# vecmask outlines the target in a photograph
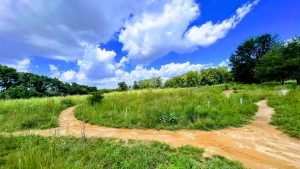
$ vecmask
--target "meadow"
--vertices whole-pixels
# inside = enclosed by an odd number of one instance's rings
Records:
[[[88,96],[77,96],[42,98],[7,100],[0,100],[0,133],[31,129],[41,129],[57,127],[59,113],[65,108],[76,105],[75,114],[77,118],[93,124],[121,128],[166,129],[171,130],[184,129],[207,130],[216,130],[229,127],[240,127],[249,123],[257,110],[256,101],[267,99],[269,104],[276,111],[272,118],[271,124],[276,126],[281,130],[296,138],[300,138],[300,88],[294,85],[276,85],[272,84],[256,85],[229,84],[216,86],[193,88],[157,89],[133,90],[125,92],[114,92],[104,94],[104,99],[99,103],[91,106],[88,102]],[[195,148],[190,146],[174,148],[162,143],[130,140],[124,141],[117,139],[109,139],[93,138],[85,139],[69,137],[12,136],[0,136],[0,168],[204,168],[244,168],[240,162],[229,160],[221,156],[203,157],[204,149]],[[233,94],[227,97],[221,92],[225,90],[234,90]],[[278,91],[289,89],[288,95],[283,95]]]
[[[58,117],[61,111],[66,108],[77,104],[87,97],[85,96],[70,96],[66,97],[56,97],[42,98],[22,99],[0,100],[0,132],[9,132],[21,130],[34,129],[43,129],[57,127],[58,125]]]
[[[213,169],[217,168],[230,169],[242,169],[243,167],[240,162],[227,160],[226,158],[219,156],[214,156],[207,158],[202,157],[203,149],[194,148],[190,146],[185,146],[177,148],[172,148],[168,145],[155,142],[142,143],[138,141],[130,140],[126,142],[114,139],[91,139],[85,140],[69,137],[56,137],[46,138],[37,136],[15,137],[0,137],[0,168],[20,168],[24,169],[39,168],[50,168],[65,169],[84,168],[88,169],[101,168],[122,169],[131,168],[137,168],[135,169],[148,168],[150,169],[155,168],[164,169],[175,168],[188,168]]]
[[[249,123],[257,108],[250,97],[244,94],[234,94],[228,98],[221,92],[224,90],[224,86],[215,86],[213,87],[167,89],[150,89],[134,91],[120,92],[116,92],[105,94],[102,102],[92,106],[87,102],[79,105],[76,109],[75,116],[79,119],[92,124],[120,128],[132,128],[155,129],[166,129],[171,130],[186,129],[214,130],[229,127],[240,127],[245,124]]]
[[[291,91],[288,94],[283,96],[278,96],[274,95],[268,98],[268,104],[272,107],[273,107],[277,114],[273,115],[271,124],[277,126],[278,128],[291,136],[295,137],[299,139],[300,139],[300,89],[299,87]]]

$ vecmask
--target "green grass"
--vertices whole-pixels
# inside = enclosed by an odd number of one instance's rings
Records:
[[[55,137],[45,138],[36,136],[16,137],[0,137],[0,168],[16,168],[27,169],[38,168],[73,169],[80,168],[93,169],[97,168],[114,169],[130,169],[149,169],[156,168],[163,169],[176,168],[189,169],[193,168],[208,169],[222,168],[223,169],[239,169],[244,167],[238,162],[228,160],[220,156],[215,156],[208,158],[202,157],[203,149],[194,148],[190,146],[185,146],[177,148],[172,148],[168,145],[155,142],[143,143],[130,140],[126,143],[120,140],[106,139],[89,139],[84,142],[83,140],[69,137]]]
[[[269,96],[268,104],[275,109],[276,113],[272,118],[272,124],[279,127],[282,131],[287,133],[292,136],[297,138],[300,139],[300,88],[298,87],[299,88],[290,91],[287,95],[281,96],[277,94],[270,97]]]
[[[0,131],[10,132],[19,130],[34,129],[40,128],[41,129],[57,127],[58,125],[58,117],[60,112],[64,109],[68,107],[78,103],[84,96],[73,96],[69,97],[63,97],[41,98],[26,99],[6,100],[0,100]]]
[[[285,85],[279,85],[270,83],[272,84],[254,85],[239,85],[241,84],[227,86],[230,89],[234,89],[238,93],[242,95],[246,95],[252,98],[253,101],[256,101],[264,99],[268,99],[268,105],[274,108],[275,113],[272,117],[271,124],[277,126],[279,129],[293,137],[300,139],[300,88],[293,83],[288,83]],[[278,92],[285,89],[289,91],[287,95],[283,95]]]
[[[206,130],[219,129],[229,127],[239,127],[249,122],[256,111],[257,107],[247,95],[241,94],[235,94],[227,98],[222,94],[224,86],[214,86],[212,87],[191,88],[183,89],[164,89],[121,92],[110,93],[106,94],[102,102],[93,106],[87,103],[83,103],[77,107],[75,115],[79,119],[90,123],[104,126],[128,128],[138,128],[167,129],[171,130],[182,129],[197,129]],[[240,104],[240,98],[243,98],[243,105]]]

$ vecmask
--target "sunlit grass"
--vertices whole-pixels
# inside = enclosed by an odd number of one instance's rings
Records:
[[[66,108],[73,105],[77,104],[87,96],[71,96],[69,97],[62,97],[40,98],[25,99],[7,100],[0,100],[0,131],[4,131],[9,132],[19,130],[31,129],[35,129],[39,128],[42,129],[56,127],[58,126],[58,117],[61,111]]]
[[[102,102],[93,106],[87,103],[80,105],[76,108],[76,117],[87,122],[94,124],[113,127],[138,128],[171,129],[169,130],[180,129],[200,129],[204,130],[219,129],[227,127],[239,127],[249,122],[257,109],[256,105],[252,102],[251,98],[246,95],[239,94],[235,94],[227,98],[222,93],[224,86],[214,86],[212,87],[191,88],[179,89],[153,89],[136,91],[120,92],[110,93],[106,94]]]
[[[54,137],[46,138],[34,136],[18,137],[0,137],[0,168],[21,168],[25,169],[40,168],[83,169],[107,168],[116,169],[122,168],[139,169],[151,169],[158,168],[162,169],[177,168],[187,169],[196,168],[211,168],[234,169],[239,169],[244,167],[238,162],[229,160],[223,157],[215,156],[208,158],[202,157],[203,149],[200,149],[189,146],[185,146],[177,148],[172,148],[168,145],[156,142],[143,143],[139,141],[130,140],[126,143],[120,140],[106,139],[89,139],[85,141],[76,138],[64,137]]]

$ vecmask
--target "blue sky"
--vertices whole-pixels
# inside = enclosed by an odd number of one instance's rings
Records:
[[[299,35],[300,25],[300,1],[296,0],[287,1],[283,0],[228,0],[224,1],[216,0],[148,0],[143,1],[137,0],[113,0],[107,1],[91,0],[87,2],[79,0],[67,1],[59,0],[55,1],[39,0],[20,0],[18,4],[11,0],[2,0],[0,4],[0,64],[14,67],[19,71],[26,71],[58,78],[66,82],[76,82],[96,86],[100,88],[114,88],[120,80],[132,84],[136,80],[160,76],[165,79],[193,70],[198,70],[211,66],[228,65],[227,60],[239,44],[249,37],[260,35],[265,33],[278,34],[283,41]]]

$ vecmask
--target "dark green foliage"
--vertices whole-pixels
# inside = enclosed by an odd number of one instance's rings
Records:
[[[118,85],[118,90],[121,91],[127,91],[128,89],[128,85],[124,82],[119,82]]]
[[[134,81],[132,88],[132,89],[136,90],[141,88],[140,87],[137,81]]]
[[[298,37],[299,38],[295,38],[291,41],[276,45],[269,51],[259,59],[258,65],[255,68],[255,74],[256,78],[261,80],[262,82],[273,81],[278,81],[282,83],[286,80],[292,79],[297,80],[297,84],[299,84],[300,82],[300,38]]]
[[[72,95],[79,94],[88,94],[86,93],[97,91],[97,87],[91,87],[83,85],[80,85],[76,83],[64,83],[60,81],[56,78],[49,78],[45,76],[41,76],[30,73],[18,73],[15,69],[0,65],[0,98],[8,99],[25,98],[35,97],[52,96]]]
[[[102,101],[104,97],[102,92],[94,92],[90,94],[92,95],[88,97],[88,100],[89,104],[94,105],[101,102]]]
[[[5,90],[9,88],[9,87],[16,86],[19,77],[18,74],[15,69],[5,66],[0,65],[0,91],[3,90]]]
[[[0,168],[50,168],[79,169],[83,168],[87,169],[102,168],[116,169],[123,168],[137,169],[174,168],[190,169],[193,168],[227,168],[229,167],[235,169],[244,167],[239,162],[231,161],[223,157],[217,156],[210,158],[204,158],[202,155],[204,151],[200,149],[189,146],[185,146],[177,148],[173,148],[168,145],[156,142],[143,143],[139,141],[129,140],[126,145],[124,141],[113,139],[88,139],[85,143],[80,139],[68,137],[53,137],[45,138],[36,136],[16,137],[4,137],[0,136]]]
[[[269,34],[265,34],[265,35],[260,36],[247,39],[247,40],[240,45],[238,47],[235,52],[231,55],[230,60],[230,64],[232,73],[235,81],[245,83],[258,83],[260,79],[256,79],[254,75],[254,69],[257,64],[258,59],[264,55],[266,53],[276,44],[277,44],[277,37]]]

